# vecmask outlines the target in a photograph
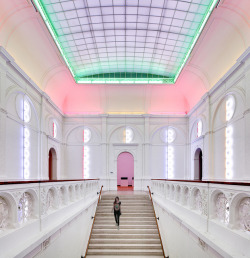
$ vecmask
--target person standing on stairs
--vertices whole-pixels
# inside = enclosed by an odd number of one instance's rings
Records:
[[[113,202],[114,215],[116,223],[118,227],[119,230],[119,218],[121,214],[121,201],[120,203],[118,195],[115,199],[114,204]]]

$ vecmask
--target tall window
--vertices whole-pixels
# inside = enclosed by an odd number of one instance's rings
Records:
[[[53,129],[52,127],[53,133],[53,138],[56,138],[57,134],[57,125],[54,121],[53,124]]]
[[[226,179],[231,179],[233,176],[233,129],[232,125],[227,125],[225,131],[225,167]],[[226,100],[225,107],[226,112],[226,116],[225,118],[228,123],[232,118],[234,114],[235,108],[235,98],[231,95],[229,95]]]
[[[28,179],[30,175],[30,132],[26,124],[24,124],[23,131],[23,175],[24,179]],[[28,123],[30,121],[31,117],[31,108],[29,103],[27,99],[24,96],[23,101],[23,119],[24,123]]]
[[[88,177],[89,179],[90,162],[90,147],[86,145],[85,144],[89,142],[91,138],[91,131],[87,128],[86,127],[83,131],[83,144],[84,142],[83,151],[83,178],[87,179]]]
[[[173,143],[176,137],[176,133],[174,129],[169,127],[168,129],[164,128],[164,129],[161,136],[162,140],[167,144],[165,151],[165,166],[166,178],[172,179],[173,177],[174,179],[174,147],[172,143]]]
[[[201,120],[200,119],[197,123],[197,138],[198,138],[202,135],[203,125]]]

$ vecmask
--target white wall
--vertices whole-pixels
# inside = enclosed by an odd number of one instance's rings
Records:
[[[106,115],[64,116],[52,102],[46,94],[42,92],[37,87],[17,66],[6,51],[2,49],[0,67],[1,71],[0,126],[1,132],[0,136],[1,148],[0,163],[2,168],[0,172],[0,178],[7,180],[23,180],[23,126],[29,127],[31,134],[31,158],[30,179],[48,179],[48,154],[50,148],[55,148],[57,155],[57,179],[81,179],[83,172],[82,151],[84,145],[82,135],[84,128],[89,128],[92,133],[92,137],[88,145],[90,149],[90,178],[101,178],[105,187],[111,189],[116,189],[117,181],[117,156],[124,151],[131,152],[135,160],[135,189],[144,189],[151,178],[167,178],[166,163],[166,149],[168,144],[162,139],[162,131],[170,127],[176,131],[176,139],[172,144],[174,148],[174,170],[173,179],[194,179],[194,155],[197,148],[201,148],[203,155],[203,180],[225,180],[225,129],[228,124],[232,124],[234,131],[234,139],[233,152],[234,174],[230,180],[239,181],[250,180],[250,175],[247,169],[250,165],[250,161],[247,157],[250,153],[250,135],[249,131],[250,123],[249,111],[250,107],[249,87],[250,67],[249,50],[238,60],[236,64],[200,101],[187,116],[123,115]],[[21,96],[26,96],[30,103],[32,111],[30,123],[25,123],[19,118],[20,108],[17,99]],[[229,94],[234,95],[236,102],[235,114],[230,122],[225,122],[225,97]],[[125,127],[130,127],[134,133],[134,137],[132,143],[124,143],[122,134]],[[201,137],[197,138],[197,129],[196,124],[200,119],[203,123],[203,129]],[[52,135],[52,126],[53,122],[58,126],[58,133],[55,139]]]
[[[250,100],[249,96],[250,90],[249,86],[250,72],[250,48],[237,60],[237,63],[223,77],[200,101],[189,113],[189,139],[190,143],[188,164],[189,162],[189,179],[193,179],[194,163],[194,153],[197,148],[201,148],[203,153],[203,180],[234,181],[250,181],[250,174],[248,168],[250,164],[249,159],[250,154],[249,141],[249,112]],[[233,129],[233,174],[232,178],[226,178],[225,167],[225,128],[230,125]],[[231,120],[227,122],[225,118],[226,114],[225,105],[225,101],[228,95],[234,96],[235,100],[235,111]],[[203,124],[203,128],[202,137],[196,138],[196,124],[198,120],[202,120]]]

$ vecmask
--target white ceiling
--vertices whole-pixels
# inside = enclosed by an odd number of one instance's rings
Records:
[[[40,88],[45,91],[62,111],[69,114],[100,113],[184,113],[189,111],[199,100],[229,69],[235,63],[237,59],[250,45],[250,0],[222,0],[218,8],[214,10],[201,35],[189,59],[175,85],[82,85],[76,84],[40,15],[28,0],[0,0],[0,43],[14,58],[17,63]]]

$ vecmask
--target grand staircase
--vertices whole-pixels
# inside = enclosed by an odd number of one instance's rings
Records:
[[[140,193],[135,193],[119,192],[119,194],[113,193],[115,194],[104,193],[97,208],[96,216],[87,254],[86,258],[95,257],[121,257],[125,256],[140,257],[163,257],[163,253],[155,219],[152,204],[147,193],[142,192]],[[122,214],[120,217],[120,228],[118,229],[115,222],[114,215],[112,211],[113,203],[116,195],[120,197]]]

